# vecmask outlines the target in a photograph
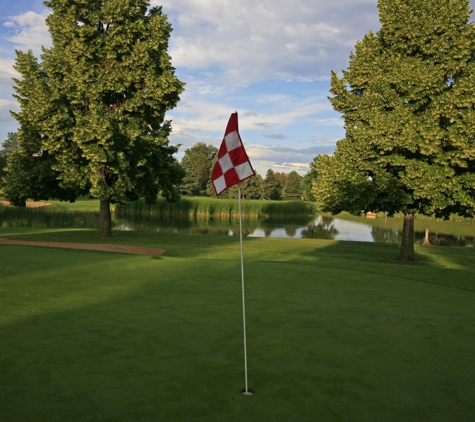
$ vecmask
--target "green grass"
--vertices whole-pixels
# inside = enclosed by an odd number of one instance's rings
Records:
[[[75,202],[69,203],[71,202],[65,202],[56,200],[52,200],[48,201],[54,206],[48,207],[52,210],[77,211],[84,211],[99,212],[100,208],[100,201],[97,199],[79,198]],[[114,205],[112,205],[111,208],[114,209]]]
[[[167,253],[158,259],[142,256],[21,246],[0,245],[0,420],[10,421],[306,421],[471,421],[475,412],[475,362],[472,355],[475,348],[475,252],[470,248],[437,248],[416,245],[417,263],[408,265],[390,261],[398,252],[398,245],[301,239],[245,238],[245,260],[249,373],[249,387],[255,390],[255,396],[243,397],[239,391],[244,387],[239,247],[237,238],[211,236],[116,232],[113,242],[165,248]],[[0,229],[0,235],[27,239],[88,242],[102,242],[93,230]]]

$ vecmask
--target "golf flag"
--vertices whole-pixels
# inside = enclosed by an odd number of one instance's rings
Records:
[[[225,190],[255,175],[255,172],[250,162],[241,140],[238,129],[238,114],[236,112],[231,114],[219,152],[211,176],[212,183],[217,196],[218,196]]]

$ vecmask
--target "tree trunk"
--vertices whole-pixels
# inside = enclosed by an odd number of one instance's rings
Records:
[[[112,237],[111,229],[112,225],[111,218],[110,203],[109,199],[104,199],[106,200],[100,199],[100,238],[108,238]]]
[[[405,214],[404,218],[402,238],[400,253],[399,260],[407,262],[414,261],[414,214]]]
[[[430,245],[429,232],[429,228],[426,228],[425,231],[425,237],[423,243],[423,245]]]

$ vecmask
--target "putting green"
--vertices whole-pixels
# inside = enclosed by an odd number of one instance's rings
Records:
[[[470,421],[475,413],[475,365],[473,357],[475,342],[474,270],[468,265],[471,252],[453,248],[440,258],[432,249],[419,249],[420,256],[429,250],[425,265],[401,265],[387,262],[385,247],[364,250],[361,244],[264,240],[246,242],[246,279],[249,385],[256,393],[248,398],[239,393],[244,388],[240,265],[234,239],[210,240],[204,236],[164,237],[159,245],[169,253],[159,258],[108,253],[0,245],[0,414],[5,421],[346,421]]]

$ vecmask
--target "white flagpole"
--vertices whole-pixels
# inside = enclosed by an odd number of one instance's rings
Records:
[[[248,389],[248,382],[247,359],[247,347],[246,322],[245,299],[244,269],[243,250],[242,211],[241,206],[241,182],[238,185],[239,216],[240,232],[240,245],[241,261],[242,295],[243,319],[243,327],[244,349],[244,358],[245,380],[245,388],[242,392],[242,394],[247,395],[251,395],[254,393]]]

